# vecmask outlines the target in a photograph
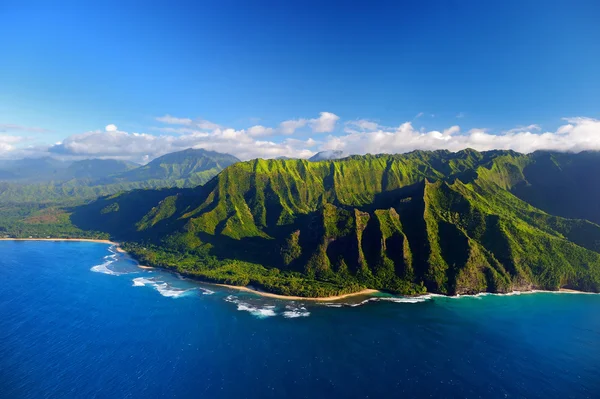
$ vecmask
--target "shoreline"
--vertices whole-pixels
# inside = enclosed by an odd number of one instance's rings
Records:
[[[357,292],[327,297],[312,297],[290,296],[283,295],[261,291],[244,286],[237,286],[210,282],[188,277],[192,280],[205,284],[252,293],[264,297],[285,300],[296,300],[322,302],[327,301],[334,301],[356,296],[371,296],[382,292],[374,289],[365,289]],[[592,292],[581,291],[567,288],[561,288],[556,291],[534,289],[526,291],[515,291],[508,293],[494,293],[482,292],[477,294],[459,295],[451,296],[432,293],[428,293],[413,297],[416,298],[433,295],[450,298],[469,297],[473,297],[485,295],[515,295],[541,293],[583,294],[596,294]],[[123,250],[118,242],[102,239],[78,238],[0,238],[0,241],[51,241],[58,242],[62,241],[69,242],[90,242],[114,245],[117,252],[127,255],[127,251]],[[136,266],[143,270],[151,269],[155,269],[155,267],[138,264]]]
[[[374,289],[365,289],[357,292],[327,297],[312,297],[290,296],[276,294],[258,290],[243,286],[238,286],[216,283],[202,282],[203,284],[207,284],[252,293],[264,297],[286,300],[301,301],[314,301],[318,302],[327,301],[334,301],[344,299],[355,296],[368,296],[381,292]]]
[[[86,242],[90,242],[108,244],[117,246],[117,250],[120,252],[125,253],[119,246],[119,243],[108,240],[100,239],[78,238],[0,238],[0,241],[65,241]]]

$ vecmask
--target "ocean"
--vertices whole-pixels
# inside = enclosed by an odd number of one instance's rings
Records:
[[[140,270],[132,260],[105,244],[82,242],[4,242],[0,242],[0,398],[355,398],[402,397],[531,398],[598,398],[600,394],[600,295],[547,293],[451,298],[428,296],[417,298],[356,298],[345,303],[318,304],[307,301],[286,301],[258,297],[252,294],[194,282],[161,270]]]

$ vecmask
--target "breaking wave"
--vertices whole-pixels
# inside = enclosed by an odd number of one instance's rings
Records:
[[[111,254],[104,257],[105,262],[101,264],[93,266],[90,270],[94,272],[106,274],[111,275],[115,275],[117,276],[125,273],[115,271],[107,267],[112,264],[117,260],[118,256],[117,252],[114,250],[114,246],[112,246],[108,249]]]
[[[133,279],[133,286],[141,287],[144,286],[149,286],[153,288],[165,297],[177,298],[191,294],[197,288],[182,289],[174,287],[163,281],[153,279],[153,278],[138,277]]]
[[[250,313],[254,316],[260,318],[264,318],[276,316],[277,314],[275,311],[275,306],[271,305],[267,305],[260,307],[254,306],[248,303],[242,301],[233,295],[230,295],[225,298],[226,302],[232,303],[237,305],[237,310],[242,311],[246,311]]]
[[[304,306],[295,307],[297,306],[287,305],[286,307],[286,311],[284,311],[282,315],[286,318],[290,318],[307,317],[311,314],[310,313]]]

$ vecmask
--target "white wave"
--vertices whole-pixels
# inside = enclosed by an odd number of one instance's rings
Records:
[[[211,295],[215,293],[214,291],[204,288],[200,287],[198,287],[203,293],[203,295]]]
[[[353,303],[343,304],[348,306],[355,307],[363,305],[367,303],[372,302],[384,301],[398,303],[407,303],[412,304],[425,302],[430,300],[434,297],[439,295],[431,294],[427,294],[419,296],[411,297],[373,297],[366,299],[361,302],[357,303]]]
[[[287,310],[283,312],[283,316],[286,318],[290,318],[307,317],[311,314],[310,313],[304,306],[297,307],[289,305],[287,305],[286,308]]]
[[[318,303],[320,304],[327,307],[339,308],[344,306],[344,304],[340,303]]]
[[[107,255],[103,257],[104,263],[97,265],[93,266],[90,270],[94,272],[118,276],[127,273],[119,272],[115,271],[107,267],[112,264],[118,260],[118,253],[114,251],[114,246],[107,248],[112,255]]]
[[[427,301],[431,299],[430,297],[426,297],[422,296],[422,297],[386,297],[378,298],[378,300],[383,301],[387,301],[397,303],[419,303]]]
[[[175,288],[166,283],[166,282],[149,279],[143,277],[133,278],[133,286],[141,287],[146,285],[150,286],[160,293],[164,297],[178,298],[192,293],[196,288],[185,289],[181,289]]]
[[[278,315],[275,311],[275,306],[269,305],[264,306],[261,308],[257,307],[245,302],[240,301],[238,298],[232,295],[230,295],[225,298],[225,301],[236,304],[238,311],[246,311],[250,313],[254,316],[262,319],[263,318],[272,317]]]
[[[143,277],[137,277],[139,278],[135,278],[131,281],[133,281],[133,286],[144,286],[147,284],[151,284],[155,282],[152,280],[147,279]]]
[[[94,272],[106,274],[110,275],[114,275],[118,276],[124,273],[117,272],[112,270],[107,267],[113,263],[114,263],[114,260],[109,260],[109,261],[102,263],[103,264],[93,266],[90,270]]]

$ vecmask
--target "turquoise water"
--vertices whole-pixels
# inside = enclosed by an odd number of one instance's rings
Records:
[[[60,242],[0,242],[0,398],[161,398],[166,397],[203,398],[432,397],[535,398],[598,397],[600,390],[600,295],[540,294],[454,298],[431,297],[407,300],[391,298],[367,301],[360,297],[350,305],[279,301],[191,282],[162,271],[143,271],[127,258],[111,252],[107,244]]]

